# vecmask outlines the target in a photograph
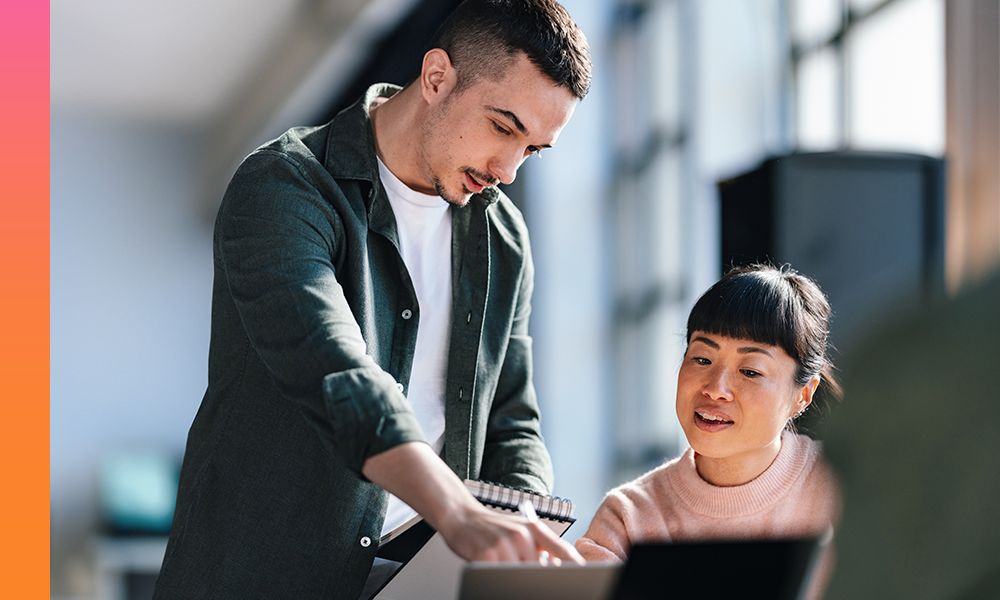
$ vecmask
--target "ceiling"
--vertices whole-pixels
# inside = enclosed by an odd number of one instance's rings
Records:
[[[238,115],[265,123],[286,107],[302,84],[337,86],[337,77],[344,78],[345,40],[357,48],[398,21],[413,2],[406,0],[235,0],[148,2],[132,0],[98,0],[91,2],[51,0],[51,93],[53,110],[99,113],[123,119],[194,125]],[[317,72],[327,63],[327,73]],[[340,65],[330,72],[330,64]]]
[[[207,218],[213,214],[228,176],[249,150],[293,125],[313,122],[362,67],[370,54],[413,10],[418,0],[231,0],[151,2],[132,0],[52,0],[50,7],[50,84],[52,113],[62,118],[99,119],[103,123],[165,127],[187,131],[197,157],[202,201]]]

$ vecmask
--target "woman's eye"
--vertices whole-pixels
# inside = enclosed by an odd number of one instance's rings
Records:
[[[761,373],[756,371],[752,369],[740,369],[741,373],[745,376],[749,378],[753,379],[761,376]]]
[[[692,361],[699,365],[706,366],[711,364],[711,361],[709,359],[702,357],[694,357],[693,356]]]
[[[502,134],[505,135],[511,135],[511,131],[501,126],[492,120],[491,122],[494,128],[497,132]]]

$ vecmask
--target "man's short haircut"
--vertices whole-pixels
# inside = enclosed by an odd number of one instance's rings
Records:
[[[467,0],[458,6],[437,31],[432,47],[441,48],[447,52],[458,74],[458,89],[463,90],[481,77],[499,78],[520,51],[557,85],[564,86],[580,99],[588,93],[591,81],[591,65],[590,50],[584,35],[564,7],[554,0]]]

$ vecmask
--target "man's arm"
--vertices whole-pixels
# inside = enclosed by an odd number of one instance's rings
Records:
[[[365,342],[336,273],[332,258],[343,245],[346,234],[341,218],[302,167],[287,156],[272,150],[261,150],[246,159],[231,182],[217,218],[215,246],[217,271],[224,279],[251,346],[284,396],[297,404],[323,441],[349,468],[360,474],[365,459],[400,443],[423,440],[419,424],[393,378],[366,354]]]
[[[456,554],[468,560],[491,561],[537,561],[541,550],[553,557],[574,562],[583,562],[582,558],[574,548],[559,538],[543,523],[503,514],[485,508],[470,494],[465,485],[431,449],[426,443],[406,443],[369,458],[363,468],[364,475],[377,484],[401,498],[419,513],[442,535],[449,546]]]

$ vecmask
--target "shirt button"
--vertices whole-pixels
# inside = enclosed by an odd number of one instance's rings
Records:
[[[396,387],[399,392],[403,394],[404,388],[403,384],[399,383],[396,383]]]
[[[360,544],[361,546],[366,548],[370,546],[371,544],[371,539],[367,536],[365,536],[360,539]]]
[[[401,317],[405,320],[409,320],[412,316],[412,311],[409,309],[404,309],[401,314]]]

